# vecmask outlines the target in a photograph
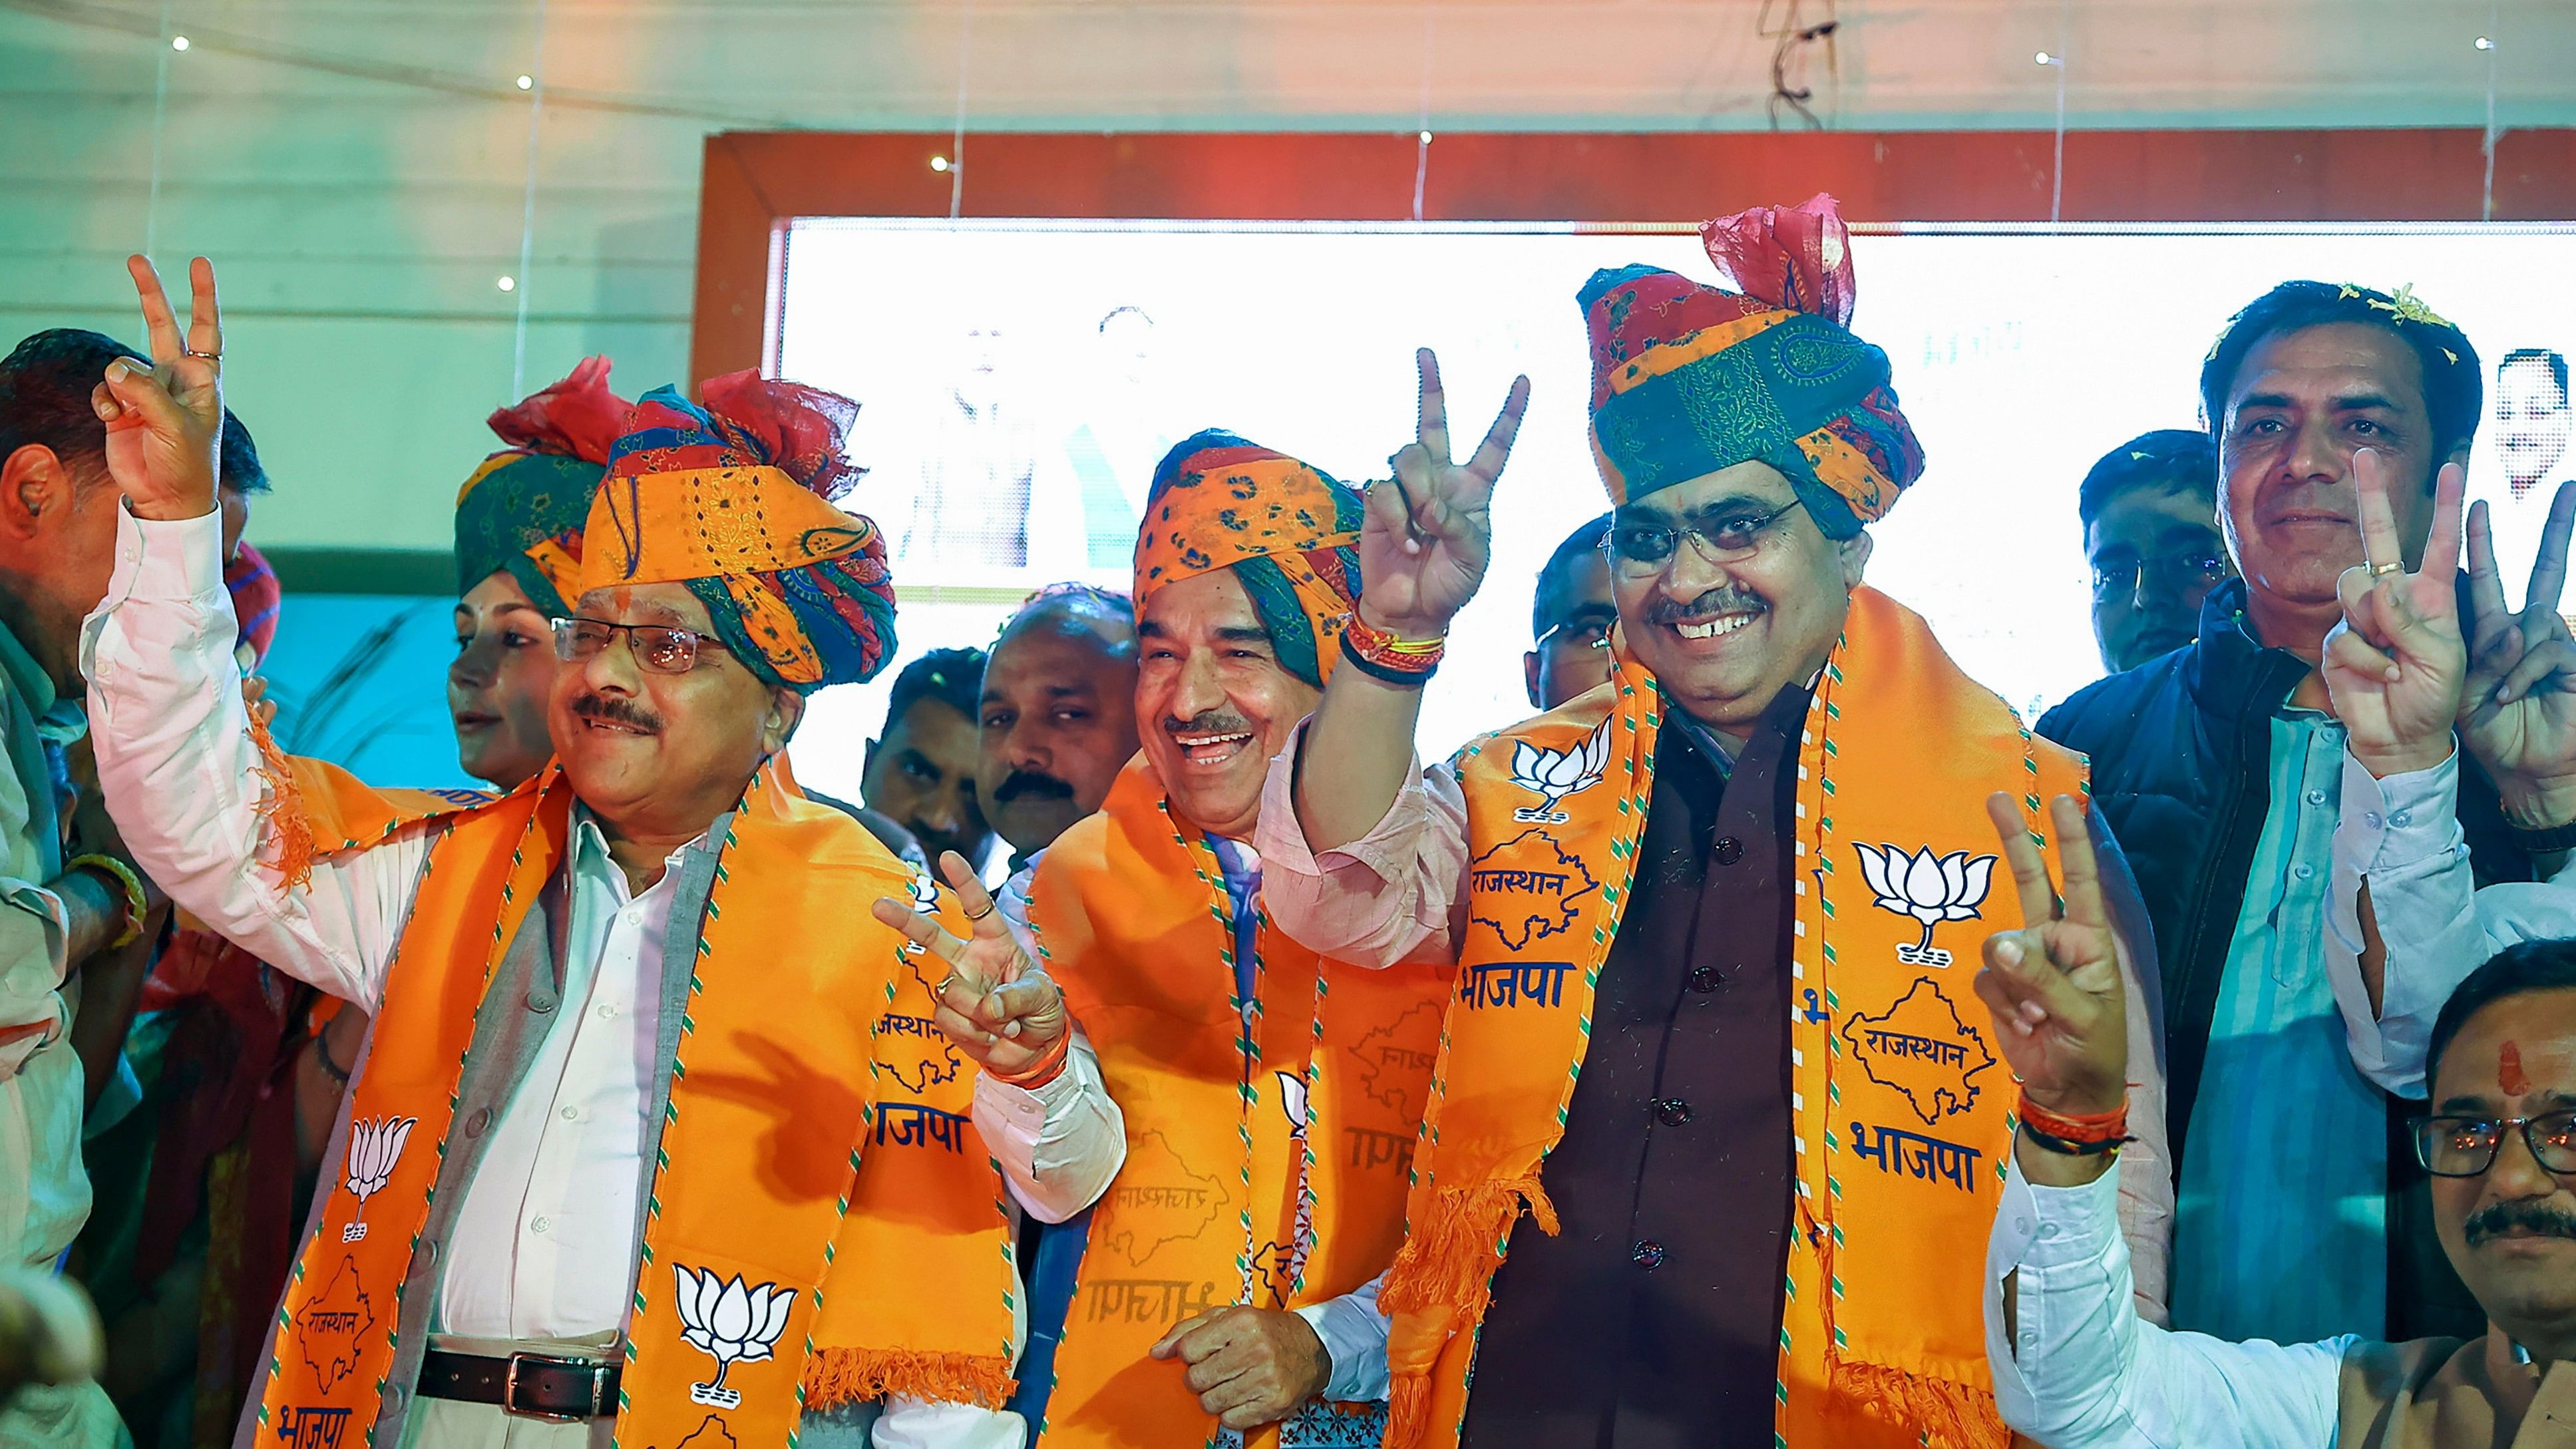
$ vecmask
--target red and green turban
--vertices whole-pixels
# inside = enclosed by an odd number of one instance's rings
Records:
[[[585,358],[566,379],[490,416],[488,426],[509,447],[488,457],[464,483],[456,502],[455,543],[461,596],[495,571],[507,570],[540,612],[552,617],[568,616],[579,567],[582,533],[612,446],[632,405],[609,391],[607,357]]]
[[[1133,597],[1140,618],[1152,594],[1164,585],[1224,568],[1231,568],[1264,624],[1283,668],[1320,688],[1340,655],[1339,644],[1360,589],[1356,547],[1366,506],[1361,494],[1309,465],[1221,430],[1207,430],[1179,443],[1161,462],[1152,481],[1136,551]]]
[[[1885,353],[1849,332],[1854,284],[1847,229],[1829,196],[1819,195],[1798,208],[1762,207],[1703,225],[1702,238],[1713,263],[1743,291],[1728,292],[1661,269],[1633,266],[1596,272],[1578,296],[1588,321],[1593,363],[1592,436],[1596,460],[1614,503],[1628,502],[1681,482],[1748,461],[1763,461],[1788,478],[1825,534],[1844,539],[1885,514],[1923,469],[1922,447],[1898,406]]]
[[[701,386],[702,405],[691,403],[672,386],[654,390],[637,403],[610,452],[606,478],[588,515],[577,594],[623,585],[681,581],[707,606],[715,633],[738,658],[770,684],[801,691],[871,678],[895,652],[895,602],[882,534],[871,520],[833,506],[860,475],[843,457],[842,440],[859,406],[848,398],[746,371],[710,379]]]

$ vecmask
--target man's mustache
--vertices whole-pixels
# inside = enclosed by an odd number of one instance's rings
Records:
[[[1025,796],[1048,800],[1070,800],[1074,794],[1074,788],[1067,782],[1038,771],[1019,769],[1013,771],[991,794],[996,804],[1012,802]]]
[[[2576,1215],[2545,1202],[2523,1201],[2506,1201],[2493,1204],[2471,1215],[2464,1224],[2465,1240],[2471,1248],[2509,1232],[2520,1231],[2576,1240]]]
[[[655,714],[639,705],[612,697],[595,693],[585,693],[571,703],[570,710],[576,717],[629,728],[648,733],[660,733],[664,722]]]
[[[1685,604],[1665,599],[1658,599],[1646,612],[1647,623],[1664,624],[1703,620],[1720,614],[1758,612],[1769,607],[1760,596],[1740,587],[1726,586],[1708,591]]]
[[[1162,727],[1168,735],[1213,735],[1247,733],[1256,733],[1254,726],[1233,711],[1203,711],[1187,721],[1165,718]]]

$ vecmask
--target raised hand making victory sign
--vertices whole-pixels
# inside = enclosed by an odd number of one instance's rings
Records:
[[[1989,935],[1973,988],[1993,1014],[1999,1048],[2020,1083],[2027,1103],[2064,1117],[2085,1118],[2116,1112],[2125,1106],[2128,1043],[2122,975],[2084,806],[2068,795],[2051,800],[2049,826],[2055,835],[2063,892],[2061,897],[2016,797],[1997,792],[1986,803],[2020,899],[2024,928]],[[2019,1158],[2033,1181],[2088,1181],[2106,1165],[2109,1157],[2023,1151]]]
[[[1476,452],[1463,464],[1452,462],[1445,398],[1435,355],[1428,348],[1417,351],[1420,391],[1417,440],[1391,456],[1392,479],[1371,485],[1359,549],[1365,593],[1361,611],[1379,628],[1406,638],[1437,637],[1476,594],[1490,560],[1492,536],[1490,501],[1526,411],[1530,385],[1519,377]]]
[[[2377,776],[2434,768],[2449,756],[2467,667],[2456,588],[2465,474],[2458,464],[2445,465],[2437,476],[2434,516],[2419,570],[2408,573],[2389,489],[2390,461],[2376,450],[2361,449],[2352,462],[2366,563],[2346,570],[2337,582],[2345,617],[2326,636],[2320,667],[2354,756]]]
[[[2576,526],[2576,483],[2561,485],[2546,523],[2521,614],[2510,612],[2496,563],[2487,504],[2480,502],[2469,513],[2467,536],[2473,635],[2458,727],[2469,750],[2497,781],[2508,815],[2525,827],[2551,826],[2576,820],[2576,643],[2560,610],[2572,526]]]
[[[153,264],[139,255],[128,259],[146,324],[152,367],[148,370],[128,358],[115,361],[93,393],[93,407],[106,425],[105,456],[111,474],[136,516],[158,520],[193,519],[216,509],[217,456],[224,414],[220,382],[222,336],[212,263],[200,256],[190,264],[191,314],[184,337]]]
[[[942,854],[940,867],[971,925],[972,935],[962,940],[908,902],[880,898],[871,914],[947,964],[947,974],[936,984],[934,1024],[985,1070],[1010,1082],[1051,1075],[1069,1045],[1070,1018],[1060,989],[1010,936],[991,897],[962,856],[953,851]]]

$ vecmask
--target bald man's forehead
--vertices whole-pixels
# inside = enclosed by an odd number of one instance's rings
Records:
[[[1113,649],[1133,645],[1136,635],[1133,619],[1100,602],[1075,595],[1047,601],[1026,611],[1010,622],[995,647],[996,651],[1013,640],[1032,633],[1050,633],[1065,637],[1088,636]]]

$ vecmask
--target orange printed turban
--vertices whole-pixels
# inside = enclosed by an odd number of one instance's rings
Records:
[[[630,584],[682,582],[708,607],[716,634],[739,659],[772,684],[801,691],[871,678],[893,654],[895,605],[883,537],[873,522],[833,505],[860,473],[842,457],[841,442],[858,404],[835,394],[744,372],[710,379],[701,388],[704,406],[689,403],[673,386],[657,389],[638,402],[610,453],[606,480],[588,516],[578,592]]]
[[[1361,494],[1309,465],[1221,430],[1206,430],[1182,442],[1161,461],[1152,482],[1136,552],[1133,597],[1140,618],[1153,592],[1166,584],[1224,568],[1232,569],[1261,618],[1283,667],[1318,688],[1328,679],[1361,584],[1355,547],[1365,508]]]

